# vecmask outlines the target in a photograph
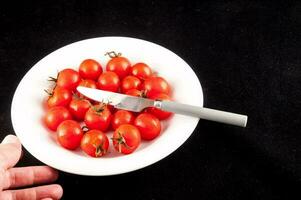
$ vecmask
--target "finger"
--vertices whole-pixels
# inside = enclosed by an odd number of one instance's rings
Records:
[[[41,199],[44,200],[54,200],[51,198],[43,198],[45,199]]]
[[[26,189],[16,190],[6,190],[1,193],[0,199],[15,200],[32,200],[43,199],[48,198],[56,200],[61,198],[63,194],[63,191],[61,186],[56,184],[52,184],[54,185],[50,185],[35,187]]]
[[[58,172],[55,170],[47,166],[32,166],[30,167],[26,167],[12,168],[6,171],[5,182],[4,180],[3,188],[5,189],[9,188],[13,188],[32,185],[36,184],[40,184],[47,183],[55,181],[58,177]]]
[[[5,170],[14,166],[15,165],[16,165],[20,158],[22,149],[21,144],[19,140],[16,136],[12,135],[7,135],[9,136],[6,136],[0,145],[0,167]]]

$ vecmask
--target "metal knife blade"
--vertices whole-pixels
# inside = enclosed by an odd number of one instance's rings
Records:
[[[96,101],[101,102],[107,103],[114,106],[115,108],[127,110],[135,112],[139,112],[143,110],[144,108],[154,106],[155,101],[150,99],[143,98],[122,94],[96,89],[89,88],[80,86],[78,86],[76,90],[85,96]]]

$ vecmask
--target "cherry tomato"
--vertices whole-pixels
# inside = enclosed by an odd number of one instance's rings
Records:
[[[96,89],[97,87],[96,82],[93,80],[88,79],[85,79],[81,80],[81,81],[78,86],[80,86]],[[83,97],[87,99],[93,101],[87,97],[86,97],[77,91],[76,94],[78,96],[82,98]]]
[[[66,120],[72,119],[72,115],[71,114],[68,110],[67,108],[60,106],[55,106],[57,107],[53,107],[48,110],[47,111],[44,117],[44,122],[45,124],[50,130],[55,131],[56,131],[60,123]]]
[[[95,89],[97,88],[97,85],[95,81],[90,79],[82,79],[79,84],[78,86],[82,86]]]
[[[141,135],[141,138],[145,140],[151,140],[155,138],[160,134],[161,130],[161,125],[159,119],[152,115],[147,113],[143,113],[139,115],[137,115],[139,116],[135,119],[134,124],[139,130]]]
[[[47,103],[48,107],[61,106],[68,106],[70,102],[72,99],[72,94],[69,90],[62,88],[56,87],[53,91],[53,92],[48,94],[50,95],[47,101]]]
[[[164,93],[168,95],[170,95],[171,91],[170,87],[166,80],[164,78],[160,77],[151,77],[145,80],[142,88],[146,93],[147,97],[150,97],[159,93]]]
[[[141,139],[139,131],[135,126],[128,124],[123,124],[117,128],[113,134],[113,139],[112,137],[114,149],[115,148],[118,152],[125,154],[129,154],[136,150],[140,144],[141,143]]]
[[[57,131],[57,139],[61,146],[67,149],[73,150],[80,146],[81,140],[83,136],[83,132],[79,123],[75,121],[71,120],[67,120],[65,121],[64,121],[58,126]]]
[[[83,137],[81,141],[81,149],[88,155],[94,157],[100,157],[106,154],[109,146],[109,141],[106,135],[102,132],[98,130],[91,130],[87,132],[86,132]]]
[[[131,73],[132,75],[137,77],[142,80],[144,80],[150,77],[151,77],[152,73],[152,71],[150,67],[144,63],[138,63],[134,65],[133,65],[131,69]]]
[[[115,113],[116,109],[113,105],[111,105],[107,104],[107,108],[110,110],[111,114]]]
[[[131,112],[124,110],[119,110],[115,113],[114,113],[111,124],[112,124],[113,131],[114,130],[116,130],[120,125],[125,124],[133,124],[134,120],[134,116]]]
[[[141,97],[145,97],[145,96],[144,92],[137,89],[130,89],[132,90],[128,90],[125,94],[132,96]]]
[[[99,76],[97,84],[97,86],[99,89],[113,92],[117,92],[119,88],[120,82],[120,81],[117,74],[113,72],[111,72],[107,71],[109,72],[105,72]]]
[[[112,115],[106,104],[98,104],[100,105],[95,105],[89,108],[89,109],[86,113],[84,121],[85,121],[86,126],[90,129],[96,129],[105,132],[109,127],[111,121]]]
[[[91,104],[88,100],[80,98],[73,98],[69,105],[69,110],[70,112],[76,120],[81,121],[83,121],[85,117],[86,112],[88,111],[91,105]]]
[[[125,93],[130,90],[133,89],[140,89],[141,85],[141,83],[140,79],[134,76],[126,76],[122,81],[121,86],[121,90],[124,94]]]
[[[173,114],[170,112],[164,111],[160,109],[154,107],[150,107],[146,109],[146,113],[147,112],[153,115],[159,119],[162,120],[164,120],[170,117]],[[170,101],[172,99],[169,96],[163,93],[160,93],[156,94],[150,97],[151,99],[158,100],[166,100]]]
[[[78,85],[80,81],[80,76],[78,72],[72,69],[68,69],[68,68],[59,72],[56,83],[58,87],[64,88],[69,90],[71,91],[75,90]]]
[[[107,53],[111,58],[107,64],[106,67],[106,71],[110,71],[114,72],[118,75],[121,80],[129,74],[131,69],[131,65],[128,59],[119,55],[118,55],[114,52],[110,52],[108,53]],[[112,55],[113,53],[113,57]]]
[[[96,60],[92,59],[86,59],[80,64],[79,69],[79,75],[84,79],[98,80],[96,79],[99,77],[103,70],[102,71],[102,67]]]

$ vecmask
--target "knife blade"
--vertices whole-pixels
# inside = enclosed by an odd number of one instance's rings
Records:
[[[156,108],[175,113],[185,115],[196,117],[203,119],[224,123],[244,127],[246,127],[248,116],[244,115],[228,112],[207,108],[190,105],[169,101],[154,100],[150,99],[132,96],[127,95],[118,93],[111,92],[79,86],[78,85],[77,89],[80,93],[89,98],[99,102],[107,103],[114,106],[115,108],[127,110],[135,112],[140,112],[144,109],[148,107],[156,107]]]
[[[85,96],[93,100],[100,102],[107,103],[114,106],[115,108],[127,110],[135,112],[139,112],[143,110],[144,108],[154,106],[155,102],[154,100],[143,98],[132,96],[127,95],[118,93],[110,92],[102,90],[95,89],[79,86],[76,90]]]

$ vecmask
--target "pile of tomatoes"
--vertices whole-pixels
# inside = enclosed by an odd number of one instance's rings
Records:
[[[172,116],[170,112],[163,111],[153,107],[149,107],[139,113],[134,113],[129,111],[116,109],[108,104],[101,102],[96,102],[80,94],[76,91],[77,86],[83,86],[145,98],[160,100],[171,100],[171,89],[169,83],[163,78],[154,73],[148,65],[142,62],[131,65],[130,61],[119,53],[109,52],[105,54],[111,57],[106,66],[105,72],[100,63],[93,59],[85,59],[79,66],[78,71],[73,69],[67,68],[59,72],[56,78],[49,79],[54,82],[51,91],[46,91],[49,95],[46,101],[46,112],[44,118],[44,122],[48,129],[56,132],[57,140],[60,145],[65,148],[70,150],[74,150],[80,147],[86,154],[95,157],[101,157],[107,153],[110,143],[107,134],[109,131],[113,131],[112,144],[117,151],[124,154],[129,154],[135,151],[139,146],[142,140],[149,141],[157,137],[161,131],[161,120],[165,120]]]

